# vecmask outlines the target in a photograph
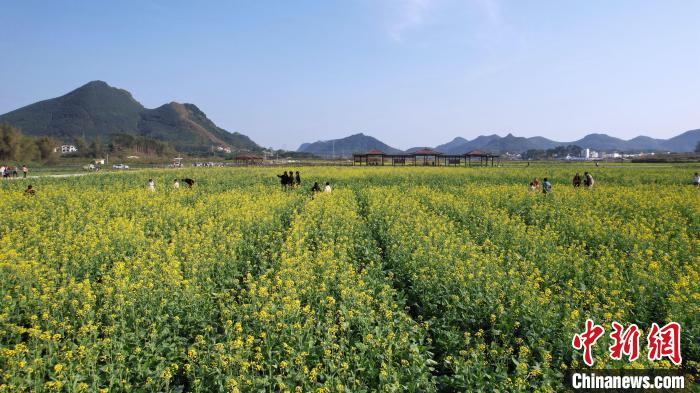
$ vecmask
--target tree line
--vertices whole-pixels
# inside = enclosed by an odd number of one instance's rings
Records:
[[[119,133],[121,134],[111,134],[108,143],[103,143],[99,135],[89,142],[85,139],[81,137],[75,138],[74,142],[77,152],[71,153],[67,156],[100,158],[107,154],[125,154],[129,153],[145,155],[170,156],[177,153],[173,146],[167,142],[157,140],[152,138]]]
[[[54,150],[60,142],[48,136],[36,137],[27,136],[21,133],[19,129],[6,124],[0,124],[0,160],[11,161],[33,162],[44,161],[46,162],[54,160],[58,155]]]
[[[107,154],[126,154],[130,153],[146,155],[169,156],[177,153],[171,144],[151,138],[126,134],[113,134],[107,143],[103,142],[99,136],[88,142],[85,138],[79,137],[74,139],[73,144],[78,150],[64,156],[71,157],[81,157],[102,158]],[[24,135],[19,129],[8,124],[0,124],[0,160],[20,162],[53,162],[61,155],[55,150],[65,143],[57,139],[47,136],[36,137]]]
[[[568,145],[566,146],[558,146],[554,148],[545,150],[539,149],[532,149],[528,150],[522,154],[522,159],[527,160],[543,160],[555,158],[560,158],[565,157],[569,155],[576,157],[580,156],[582,148],[576,145]]]

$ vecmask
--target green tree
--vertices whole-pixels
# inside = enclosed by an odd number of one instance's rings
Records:
[[[95,158],[101,158],[103,155],[104,151],[104,147],[99,136],[96,136],[94,140],[92,141],[88,150],[90,155]]]
[[[50,162],[56,159],[58,154],[53,149],[60,143],[47,136],[43,136],[36,139],[35,143],[39,152],[39,158],[44,161]]]
[[[9,160],[14,160],[19,158],[21,150],[21,143],[22,135],[18,129],[6,124],[2,124],[0,127],[0,159]]]
[[[15,160],[24,162],[33,161],[38,161],[40,158],[40,153],[38,147],[36,143],[36,138],[25,136],[20,137],[20,151],[19,155],[15,157]]]
[[[88,145],[85,139],[81,137],[76,137],[74,141],[75,146],[77,150],[78,155],[84,155],[88,154],[89,150],[88,149]]]

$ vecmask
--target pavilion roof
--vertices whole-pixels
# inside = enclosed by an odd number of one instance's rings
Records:
[[[365,154],[370,155],[384,155],[385,153],[383,151],[376,149],[372,149]]]
[[[242,154],[235,157],[236,160],[261,160],[264,158],[262,157],[257,155],[251,154]]]
[[[442,153],[432,149],[422,149],[412,153],[412,155],[416,155],[414,156],[421,155],[442,155]]]

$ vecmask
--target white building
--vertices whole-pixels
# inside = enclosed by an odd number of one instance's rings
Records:
[[[76,147],[73,145],[61,145],[60,147],[56,147],[54,150],[54,152],[59,152],[62,154],[64,154],[76,152],[78,151]]]
[[[621,154],[618,152],[614,152],[610,153],[603,153],[602,158],[614,159],[615,158],[621,158]]]
[[[599,158],[599,153],[596,151],[587,148],[581,150],[581,158],[588,160],[589,159],[595,159]]]

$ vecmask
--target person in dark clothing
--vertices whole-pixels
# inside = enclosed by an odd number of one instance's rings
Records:
[[[34,190],[32,185],[28,185],[27,189],[25,190],[25,194],[28,195],[35,195],[35,190]]]
[[[546,194],[551,194],[552,190],[552,185],[549,181],[548,178],[544,178],[542,185],[542,190],[543,194],[548,195]]]
[[[583,181],[585,186],[590,188],[591,187],[593,186],[594,182],[592,175],[589,172],[585,172],[584,175],[584,181]]]
[[[194,180],[189,178],[184,178],[186,179],[181,179],[182,182],[187,184],[188,186],[188,188],[192,188],[195,182]]]
[[[299,171],[296,171],[295,178],[295,186],[298,187],[301,185],[301,180]]]
[[[572,185],[576,188],[581,186],[582,180],[582,179],[579,173],[577,172],[574,177],[572,181]]]
[[[311,190],[311,191],[315,193],[317,192],[321,192],[321,189],[318,183],[319,182],[314,182],[314,184]]]
[[[281,175],[278,175],[276,176],[280,178],[280,182],[283,190],[286,189],[287,186],[289,181],[289,177],[286,171]]]

